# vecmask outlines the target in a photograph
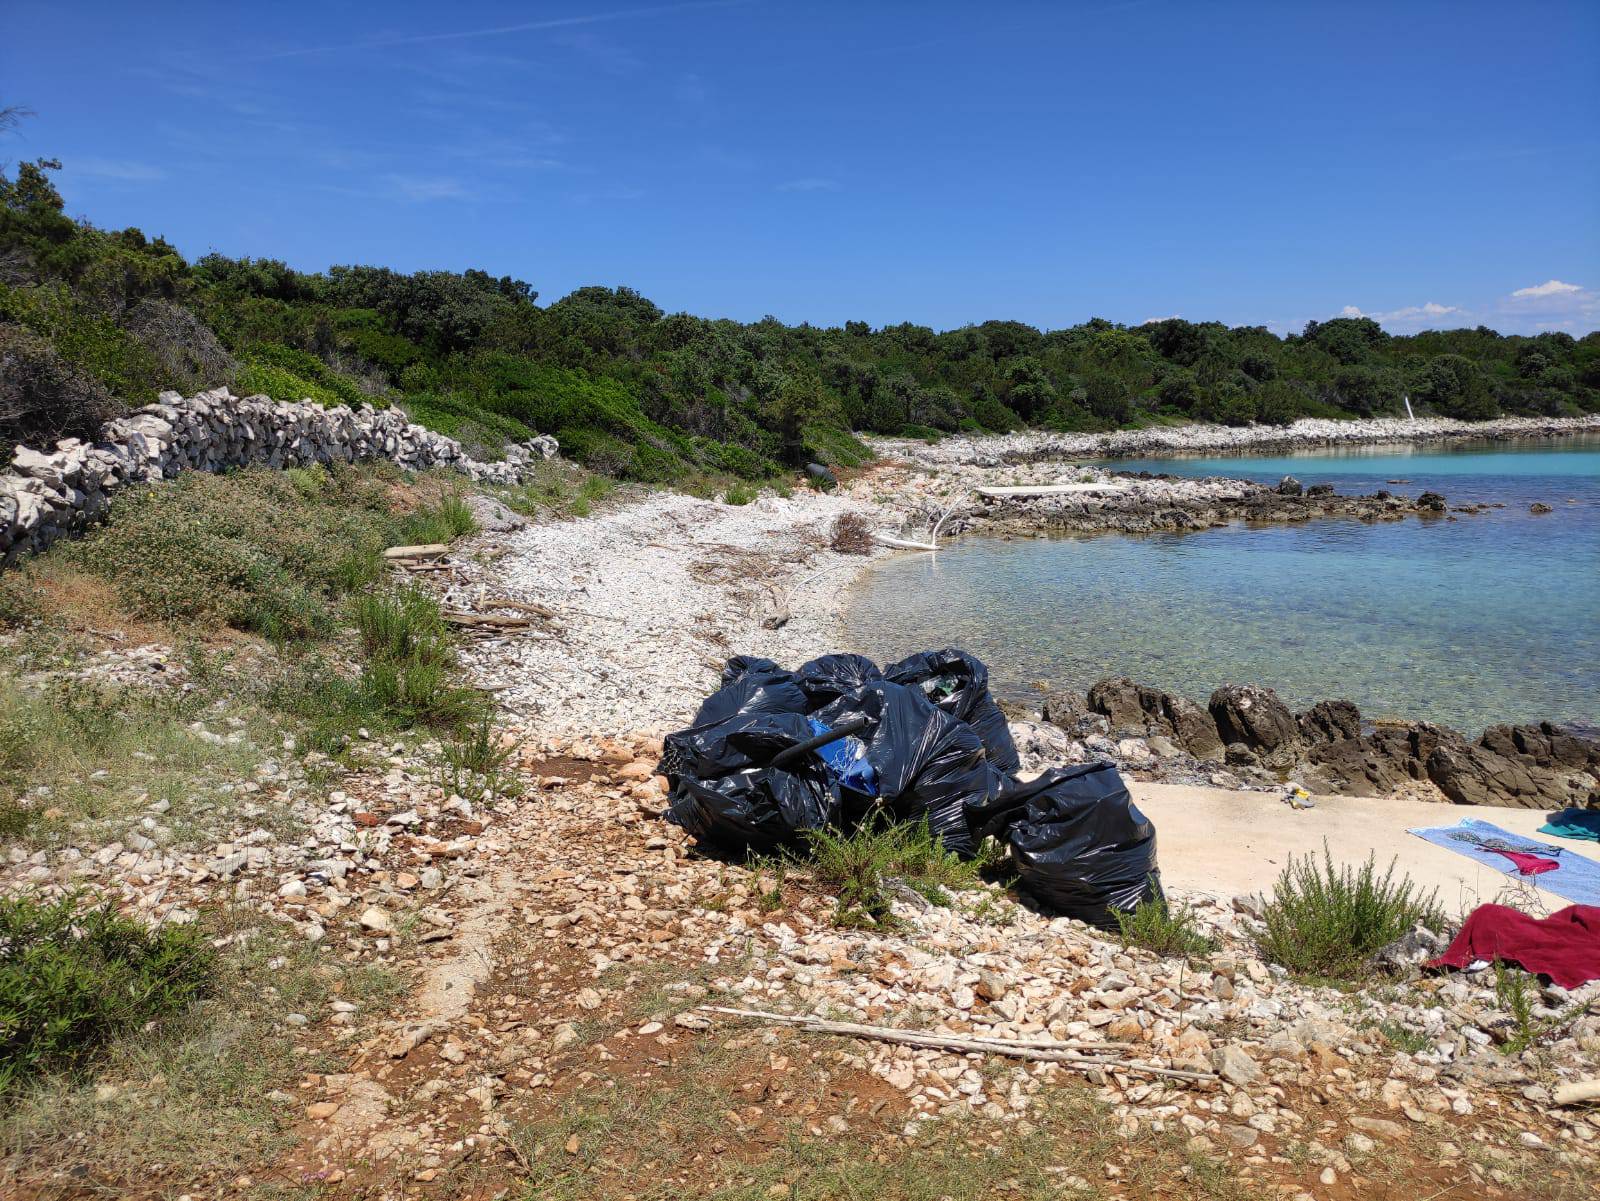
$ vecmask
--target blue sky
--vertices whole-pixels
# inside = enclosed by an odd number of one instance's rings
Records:
[[[1131,324],[1172,315],[1289,330],[1345,311],[1371,313],[1393,331],[1485,323],[1508,332],[1600,328],[1600,3],[1243,4],[1139,0],[1099,3],[621,3],[111,4],[9,0],[0,57],[0,101],[36,111],[0,157],[58,156],[70,210],[105,226],[133,225],[168,236],[186,252],[279,257],[306,270],[363,261],[405,269],[476,266],[529,279],[548,302],[583,284],[630,284],[674,312],[821,323],[914,321],[942,328],[1001,317],[1057,328],[1097,316]]]

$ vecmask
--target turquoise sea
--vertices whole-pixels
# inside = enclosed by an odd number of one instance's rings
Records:
[[[1110,673],[1181,691],[1202,702],[1222,682],[1270,684],[1296,707],[1333,696],[1353,699],[1367,716],[1426,718],[1474,732],[1490,722],[1543,719],[1600,723],[1600,436],[1523,443],[1437,447],[1371,446],[1268,455],[1121,460],[1109,465],[1125,470],[1333,483],[1340,492],[1442,493],[1449,503],[1488,502],[1506,506],[1483,514],[1371,524],[1331,518],[1292,526],[1235,526],[1190,534],[1076,536],[1045,539],[965,539],[934,555],[902,554],[867,572],[852,594],[848,617],[854,649],[885,660],[929,646],[960,644],[988,662],[1000,695],[1027,696],[1034,680],[1083,687]],[[1528,512],[1534,501],[1553,507],[1545,516]]]

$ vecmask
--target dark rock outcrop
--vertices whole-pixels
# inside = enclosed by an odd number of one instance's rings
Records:
[[[1277,486],[1276,491],[1279,495],[1290,496],[1301,496],[1304,490],[1300,481],[1291,475],[1287,475],[1282,478]]]
[[[1561,806],[1584,798],[1575,795],[1565,774],[1542,768],[1525,759],[1507,757],[1481,745],[1462,742],[1442,742],[1429,756],[1426,762],[1428,777],[1450,800],[1458,804],[1541,808]]]
[[[1308,742],[1332,742],[1359,738],[1361,730],[1361,719],[1359,709],[1346,699],[1319,702],[1297,717],[1296,722],[1301,735]]]
[[[1443,513],[1446,509],[1446,500],[1441,494],[1431,491],[1426,491],[1416,500],[1416,507],[1419,512],[1428,512]]]
[[[1253,750],[1271,753],[1290,746],[1298,737],[1298,727],[1290,710],[1272,689],[1254,685],[1223,685],[1211,695],[1209,711],[1224,744],[1240,743]]]
[[[1125,676],[1102,679],[1090,689],[1087,699],[1089,709],[1106,717],[1113,733],[1168,736],[1186,751],[1197,758],[1214,759],[1220,757],[1223,743],[1209,714],[1197,704],[1178,694],[1138,684]]]
[[[1315,790],[1341,795],[1364,796],[1384,795],[1401,789],[1413,776],[1407,769],[1407,758],[1396,758],[1393,746],[1377,743],[1368,738],[1352,737],[1312,744],[1307,751],[1307,783]]]

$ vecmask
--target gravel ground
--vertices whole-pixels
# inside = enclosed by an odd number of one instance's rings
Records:
[[[481,681],[495,687],[508,710],[534,720],[544,736],[664,730],[690,717],[702,698],[715,688],[722,661],[735,654],[760,654],[794,665],[835,645],[844,589],[870,558],[836,554],[826,546],[831,522],[847,509],[871,510],[856,496],[801,492],[788,499],[769,494],[746,506],[732,506],[675,494],[658,494],[589,519],[536,525],[504,537],[504,553],[470,572],[471,583],[455,587],[453,597],[486,612],[497,598],[548,606],[558,614],[553,630],[482,641],[469,652],[469,661]],[[791,616],[779,629],[768,628],[785,610]]]

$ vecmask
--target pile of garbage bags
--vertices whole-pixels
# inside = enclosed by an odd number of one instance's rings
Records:
[[[1023,890],[1050,911],[1110,928],[1114,910],[1130,911],[1142,901],[1160,897],[1154,827],[1137,808],[1115,767],[1100,763],[1050,770],[1030,780],[1018,779],[1020,760],[1005,717],[989,693],[987,666],[963,650],[924,651],[881,669],[860,654],[826,654],[790,672],[769,659],[743,655],[727,660],[719,690],[704,700],[689,727],[666,736],[660,770],[671,786],[667,818],[721,852],[766,853],[801,843],[805,832],[827,827],[847,831],[881,813],[899,822],[924,822],[946,849],[969,859],[990,836],[1008,848]]]

